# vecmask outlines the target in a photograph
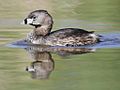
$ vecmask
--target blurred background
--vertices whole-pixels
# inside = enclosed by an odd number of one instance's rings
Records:
[[[14,0],[10,0],[12,1],[6,0],[0,0],[0,27],[4,28],[9,27],[9,28],[13,26],[19,28],[17,27],[22,27],[22,25],[20,25],[20,21],[21,21],[32,11],[39,9],[44,9],[48,11],[53,17],[55,22],[54,27],[54,28],[69,27],[78,27],[90,29],[101,30],[105,31],[110,30],[119,31],[119,27],[120,17],[119,19],[120,4],[119,6],[120,1],[118,0],[103,0],[105,1],[95,0],[90,1],[88,0],[66,0],[62,1],[54,0],[20,0],[22,1]]]
[[[32,11],[40,9],[44,9],[48,11],[52,16],[54,20],[53,31],[62,28],[69,27],[82,28],[91,31],[95,31],[99,34],[114,33],[120,33],[120,0],[0,0],[0,90],[56,90],[62,90],[60,89],[67,90],[120,90],[120,63],[120,48],[109,48],[97,49],[95,53],[86,54],[82,55],[74,55],[67,58],[61,57],[54,53],[52,55],[55,62],[55,68],[48,80],[34,80],[29,77],[31,77],[29,73],[24,71],[27,65],[28,67],[32,60],[27,53],[23,49],[17,48],[12,48],[6,47],[6,44],[13,42],[17,40],[25,38],[27,33],[31,31],[33,28],[32,26],[22,25],[20,24],[25,17]]]

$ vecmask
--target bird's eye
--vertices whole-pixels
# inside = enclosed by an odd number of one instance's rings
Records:
[[[37,17],[33,16],[33,20],[34,19]]]

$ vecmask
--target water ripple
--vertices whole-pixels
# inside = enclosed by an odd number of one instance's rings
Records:
[[[120,48],[120,33],[109,33],[105,34],[99,34],[102,36],[100,40],[102,41],[96,44],[92,45],[81,46],[77,47],[77,48],[81,47],[79,48]],[[19,48],[25,48],[29,46],[31,46],[31,45],[27,43],[23,40],[18,40],[20,41],[17,41],[7,45],[9,47],[13,47],[16,48],[14,47]],[[76,47],[72,47],[70,48],[74,48]],[[58,46],[54,46],[57,47],[58,49]]]

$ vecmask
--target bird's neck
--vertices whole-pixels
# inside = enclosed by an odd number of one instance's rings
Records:
[[[45,36],[50,33],[51,29],[52,29],[52,25],[43,25],[41,26],[36,26],[33,31],[36,36]]]

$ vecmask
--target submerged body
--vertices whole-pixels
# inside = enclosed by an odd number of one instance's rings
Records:
[[[26,38],[27,42],[29,42],[35,44],[47,45],[54,46],[76,46],[87,45],[94,44],[98,42],[99,42],[99,36],[93,33],[95,32],[91,31],[91,32],[81,29],[75,28],[67,28],[61,29],[51,32],[50,32],[52,28],[53,22],[52,18],[47,11],[43,10],[38,10],[31,12],[28,16],[24,21],[25,24],[29,24],[35,26],[35,28],[32,32],[28,34],[27,39]]]

